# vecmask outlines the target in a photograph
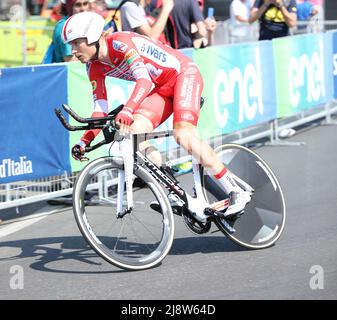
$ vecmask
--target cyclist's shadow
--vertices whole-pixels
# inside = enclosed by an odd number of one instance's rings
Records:
[[[34,259],[30,266],[33,270],[58,273],[83,274],[94,274],[111,273],[128,272],[105,262],[106,261],[95,253],[81,236],[65,236],[63,237],[52,237],[31,239],[15,240],[0,243],[2,248],[10,248],[15,249],[12,251],[21,250],[18,254],[6,257],[0,256],[0,261],[18,261],[21,259],[33,258]],[[232,242],[222,235],[221,236],[201,237],[194,236],[181,238],[175,238],[172,246],[169,255],[185,255],[199,253],[230,252],[247,250]],[[73,261],[84,263],[85,265],[98,266],[89,270],[81,267],[79,271],[79,264]],[[137,246],[143,246],[141,243]],[[63,266],[62,270],[59,266]]]
[[[231,241],[223,235],[221,234],[218,236],[196,236],[179,238],[175,238],[173,244],[169,253],[169,255],[184,255],[201,253],[205,254],[209,254],[219,252],[225,253],[229,252],[245,251],[250,250],[241,246]]]
[[[106,265],[104,265],[106,262],[94,252],[81,236],[67,236],[63,237],[54,237],[30,239],[16,240],[4,242],[0,243],[2,248],[11,248],[21,250],[19,254],[8,257],[4,257],[0,254],[0,262],[10,260],[19,262],[19,259],[35,258],[34,260],[30,265],[31,268],[35,270],[47,272],[85,274],[91,274],[112,273],[123,272],[124,270],[112,266],[112,270],[109,264],[107,269]],[[89,270],[84,269],[82,270],[78,270],[78,263],[74,263],[74,261],[85,263],[85,265],[94,265],[99,267]],[[58,268],[62,263],[61,262],[70,262],[65,264],[64,263],[62,269]],[[69,269],[73,267],[73,271]]]

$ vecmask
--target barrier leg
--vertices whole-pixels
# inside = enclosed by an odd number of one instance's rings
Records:
[[[272,130],[270,142],[266,142],[265,145],[272,146],[296,146],[305,145],[305,142],[300,142],[290,141],[280,140],[279,138],[279,134],[282,129],[278,127],[278,120],[277,118],[272,121],[271,122],[271,128]]]

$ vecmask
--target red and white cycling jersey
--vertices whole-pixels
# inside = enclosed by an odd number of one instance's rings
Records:
[[[203,84],[201,76],[193,60],[176,50],[159,42],[133,32],[117,32],[106,38],[110,63],[105,63],[97,60],[87,63],[87,72],[92,85],[95,104],[93,117],[108,113],[107,94],[104,79],[108,76],[136,82],[134,90],[125,105],[133,109],[135,114],[139,113],[148,118],[155,128],[162,122],[174,111],[174,121],[187,121],[196,125],[198,119],[200,106],[199,105]],[[144,101],[149,95],[154,97],[152,103]],[[162,101],[153,95],[163,97]]]

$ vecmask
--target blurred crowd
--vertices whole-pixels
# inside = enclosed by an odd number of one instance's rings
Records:
[[[205,8],[204,0],[26,0],[27,10],[30,15],[37,15],[47,18],[56,23],[53,39],[56,50],[60,49],[57,55],[57,62],[73,60],[70,52],[70,48],[62,44],[60,33],[66,18],[75,13],[83,11],[95,11],[104,17],[107,23],[106,32],[121,31],[133,31],[161,41],[177,49],[194,47],[201,48],[214,44],[214,34],[217,27],[214,8]],[[224,6],[228,6],[229,17],[232,42],[240,42],[252,40],[251,24],[258,21],[259,27],[259,40],[265,40],[288,35],[290,28],[296,27],[300,29],[297,22],[310,21],[318,17],[322,10],[323,0],[218,0],[218,5],[222,2]],[[1,0],[0,15],[3,6],[7,5],[18,6],[24,0]],[[215,11],[220,11],[218,6]]]
[[[109,33],[116,31],[133,31],[150,37],[178,49],[187,48],[202,48],[212,44],[217,23],[214,17],[211,9],[206,18],[203,13],[204,0],[125,0],[119,1],[118,5],[114,7],[114,10],[110,10],[106,1],[102,0],[60,0],[61,2],[53,10],[50,16],[57,21],[53,36],[53,44],[55,52],[55,62],[72,61],[76,58],[71,53],[71,47],[67,44],[63,44],[61,34],[64,23],[68,17],[79,12],[88,11],[95,11],[104,17],[107,23],[105,29]]]
[[[230,13],[232,42],[239,42],[246,41],[251,38],[251,29],[249,25],[257,21],[259,22],[259,40],[269,40],[280,37],[289,35],[289,29],[296,27],[300,30],[306,27],[309,23],[315,19],[322,18],[323,4],[323,0],[232,0],[230,7]]]

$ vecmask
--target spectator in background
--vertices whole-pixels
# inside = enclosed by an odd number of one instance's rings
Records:
[[[198,47],[208,45],[208,32],[207,27],[212,32],[214,32],[215,26],[214,27],[215,20],[213,19],[214,22],[208,21],[208,24],[206,25],[201,9],[203,5],[203,1],[191,0],[175,0],[174,7],[170,15],[170,19],[174,27],[173,34],[170,39],[171,46],[177,49],[188,48],[194,47],[194,45]]]
[[[311,18],[319,13],[319,10],[317,6],[314,6],[312,2],[308,0],[303,0],[302,2],[298,1],[297,6],[297,17],[298,21],[309,21]]]
[[[109,14],[109,13],[107,9],[107,3],[104,1],[106,0],[89,0],[90,7],[90,11],[94,12],[98,14],[104,18],[106,20]],[[108,35],[112,34],[113,32],[117,31],[117,29],[112,21],[110,21],[105,25],[104,30]]]
[[[163,0],[161,9],[159,14],[155,22],[151,26],[146,17],[145,8],[151,4],[151,0],[138,0],[140,1],[132,0],[134,1],[129,1],[122,5],[121,9],[120,9],[122,25],[122,31],[133,31],[147,36],[154,39],[159,39],[165,27],[170,13],[173,8],[174,4],[173,0]]]
[[[250,0],[233,0],[230,5],[230,11],[231,33],[231,38],[232,42],[240,42],[248,40],[250,35],[250,28],[248,23],[250,14]]]
[[[90,7],[89,4],[89,0],[61,0],[62,4],[62,14],[65,16],[60,20],[57,23],[54,30],[52,42],[54,46],[54,56],[55,62],[62,62],[77,61],[76,57],[72,55],[72,50],[70,45],[63,42],[62,37],[62,31],[64,24],[68,17],[74,14],[85,11],[89,11]]]
[[[204,21],[205,26],[206,30],[206,36],[202,36],[197,25],[194,23],[191,24],[191,30],[193,41],[193,47],[196,48],[201,48],[212,45],[214,42],[214,33],[217,25],[216,21],[213,16],[207,16],[207,17]],[[204,9],[204,0],[197,0],[201,13],[202,13]]]
[[[289,35],[289,28],[295,27],[297,23],[297,13],[296,0],[256,0],[250,13],[249,23],[253,23],[258,19],[260,23],[259,40],[268,40]]]
[[[107,8],[107,4],[106,4],[105,0],[89,0],[90,10],[91,11],[95,12],[102,16],[105,20],[107,18],[108,14]]]

